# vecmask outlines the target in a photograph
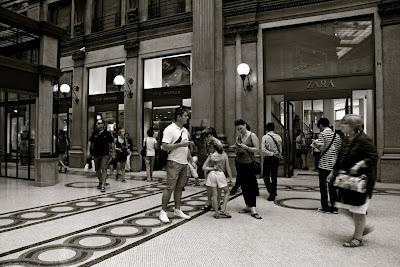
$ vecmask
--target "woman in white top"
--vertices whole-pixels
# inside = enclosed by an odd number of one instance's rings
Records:
[[[144,140],[144,145],[146,145],[146,153],[145,162],[146,166],[147,180],[148,182],[153,180],[153,174],[155,155],[155,150],[157,147],[157,140],[152,136],[154,136],[154,132],[153,127],[149,128],[147,132],[147,136]]]

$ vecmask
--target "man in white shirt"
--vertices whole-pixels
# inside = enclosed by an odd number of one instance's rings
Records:
[[[261,148],[264,157],[263,166],[263,176],[264,182],[269,193],[268,201],[274,201],[277,194],[277,176],[279,163],[282,153],[282,140],[280,136],[274,132],[275,127],[273,122],[266,124],[267,134],[262,137]]]
[[[187,169],[189,148],[188,147],[190,143],[189,138],[189,133],[187,129],[182,126],[188,122],[188,112],[182,108],[177,108],[174,113],[174,122],[167,126],[163,132],[162,145],[162,149],[169,152],[166,168],[167,174],[167,185],[162,196],[162,208],[159,215],[160,220],[165,223],[169,222],[167,211],[167,207],[173,191],[174,193],[174,203],[175,201],[174,215],[175,215],[184,219],[190,219],[190,216],[186,215],[180,210],[181,204],[182,189],[185,185],[187,181]]]

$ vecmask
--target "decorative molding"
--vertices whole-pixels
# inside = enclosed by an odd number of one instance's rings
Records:
[[[225,45],[231,45],[235,44],[235,40],[236,34],[240,34],[242,43],[257,42],[257,38],[258,30],[259,26],[257,22],[251,21],[252,22],[247,22],[245,23],[228,25],[224,27],[224,36],[225,40],[224,41]]]
[[[85,58],[85,54],[87,54],[83,51],[77,51],[72,54],[72,59],[75,61],[79,60],[83,60]]]
[[[58,69],[43,65],[39,65],[38,68],[39,74],[42,75],[42,78],[45,78],[52,81],[58,81],[62,74],[62,72]]]
[[[132,23],[137,22],[139,18],[138,13],[138,9],[136,8],[131,8],[127,10],[127,17],[128,23]]]
[[[237,33],[242,34],[253,34],[257,35],[258,31],[258,27],[259,27],[257,22],[248,22],[246,23],[236,24],[232,25],[228,25],[224,27],[224,35],[227,36],[231,35],[235,36]]]

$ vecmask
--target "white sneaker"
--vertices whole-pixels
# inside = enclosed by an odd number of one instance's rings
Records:
[[[159,214],[159,219],[164,223],[169,223],[170,221],[167,214],[164,210],[161,210]]]
[[[190,216],[185,214],[179,209],[174,209],[174,215],[175,215],[181,218],[185,219],[189,219],[192,217]]]

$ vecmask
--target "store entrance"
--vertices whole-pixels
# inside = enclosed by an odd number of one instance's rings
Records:
[[[341,128],[340,121],[345,114],[356,114],[362,117],[365,125],[364,129],[367,134],[372,137],[374,136],[373,94],[372,90],[354,90],[347,93],[337,94],[337,96],[326,96],[315,94],[312,96],[303,94],[291,95],[275,95],[267,96],[267,104],[269,103],[270,107],[267,111],[267,122],[271,121],[275,123],[276,127],[276,132],[283,137],[283,150],[284,158],[282,161],[279,176],[292,177],[292,176],[316,174],[316,171],[318,163],[313,150],[310,146],[313,139],[318,138],[320,131],[317,125],[318,120],[323,117],[329,119],[331,128],[340,133]]]
[[[34,97],[20,94],[6,93],[1,93],[0,110],[0,126],[1,130],[0,137],[0,176],[34,180],[33,170],[34,172],[34,137],[35,129],[34,125],[35,117],[35,101]]]

